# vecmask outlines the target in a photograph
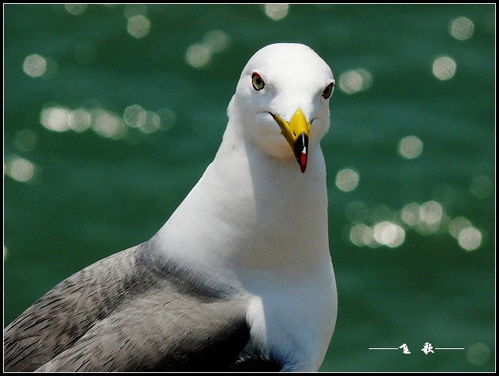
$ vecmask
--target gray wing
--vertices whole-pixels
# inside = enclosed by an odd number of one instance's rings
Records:
[[[178,273],[172,274],[174,284],[164,269],[160,275],[143,261],[145,252],[143,245],[120,252],[84,269],[62,282],[41,298],[4,330],[4,366],[6,371],[89,371],[216,370],[264,367],[275,364],[265,359],[255,362],[256,357],[240,361],[239,355],[248,342],[249,332],[245,317],[246,301],[207,294],[199,294],[204,290],[178,291]]]
[[[246,300],[232,298],[219,288],[200,283],[200,279],[159,256],[147,241],[141,245],[118,253],[89,266],[60,283],[36,302],[4,330],[4,367],[6,371],[168,371],[280,370],[280,363],[259,352],[249,354],[243,351],[249,340],[249,328],[246,322]]]
[[[33,371],[50,360],[55,356],[69,347],[82,336],[98,321],[105,317],[121,303],[126,295],[126,290],[135,284],[133,269],[135,261],[136,246],[104,259],[78,272],[60,283],[38,300],[7,327],[4,331],[4,366],[6,371]]]
[[[60,354],[37,370],[46,372],[55,371],[214,371],[227,369],[236,362],[240,353],[249,339],[249,332],[245,320],[245,305],[240,301],[226,301],[200,302],[179,294],[164,296],[163,292],[159,291],[134,299],[132,304],[96,324],[82,337],[68,349]]]

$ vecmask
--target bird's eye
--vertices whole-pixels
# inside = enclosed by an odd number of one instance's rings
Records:
[[[252,75],[252,84],[254,88],[254,89],[258,91],[263,89],[265,85],[265,83],[261,76],[257,73],[255,71]]]
[[[334,79],[329,85],[327,85],[322,94],[322,96],[326,99],[328,99],[332,94],[334,89],[335,83]]]

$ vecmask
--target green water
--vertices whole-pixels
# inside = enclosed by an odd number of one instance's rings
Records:
[[[322,143],[328,169],[330,243],[339,291],[338,323],[321,371],[490,371],[495,369],[495,225],[495,83],[495,7],[491,5],[294,5],[278,11],[255,5],[113,6],[91,5],[83,9],[58,5],[5,5],[4,116],[4,326],[58,282],[87,265],[110,254],[148,239],[165,221],[189,191],[215,155],[226,123],[225,111],[242,68],[251,55],[266,44],[291,40],[311,45],[331,66],[338,84],[331,101],[332,129]],[[461,350],[438,350],[425,356],[421,349],[426,341],[438,348],[465,348]],[[403,355],[402,350],[367,350],[371,347],[398,347],[405,343],[412,354]]]

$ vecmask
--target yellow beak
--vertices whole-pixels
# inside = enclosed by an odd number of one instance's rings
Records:
[[[307,163],[308,147],[308,140],[310,133],[310,125],[302,111],[299,107],[293,115],[290,121],[288,122],[277,115],[271,113],[271,114],[280,127],[283,135],[290,145],[300,166],[301,172],[305,172]]]

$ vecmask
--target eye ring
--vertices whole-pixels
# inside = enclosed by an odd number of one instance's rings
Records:
[[[258,73],[254,72],[252,75],[252,85],[255,90],[258,91],[262,90],[265,86],[265,83],[263,79]]]
[[[335,85],[335,81],[333,80],[330,84],[329,83],[323,91],[322,94],[323,98],[328,99],[332,94],[334,90]]]

